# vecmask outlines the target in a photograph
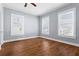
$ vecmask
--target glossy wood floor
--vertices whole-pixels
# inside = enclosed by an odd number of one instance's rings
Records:
[[[2,50],[0,51],[0,55],[3,56],[78,56],[79,54],[79,47],[74,47],[76,46],[69,45],[62,43],[58,42],[45,39],[41,38],[36,38],[34,39],[23,40],[12,42],[4,43],[2,46]]]

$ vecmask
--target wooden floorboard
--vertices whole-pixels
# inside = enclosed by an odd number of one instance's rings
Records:
[[[26,40],[28,39],[24,40],[17,41],[5,43],[2,45],[2,50],[0,51],[0,55],[3,56],[79,56],[79,47],[74,46],[62,43],[50,40],[42,38],[32,38],[34,39],[30,39]]]

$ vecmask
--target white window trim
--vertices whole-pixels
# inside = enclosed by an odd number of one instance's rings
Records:
[[[65,13],[73,10],[74,12],[73,17],[74,15],[73,19],[74,17],[73,21],[74,21],[73,25],[74,25],[73,31],[74,29],[74,36],[71,37],[62,35],[59,34],[59,30],[58,31],[58,36],[69,38],[76,39],[76,8],[71,8],[73,9],[69,9],[58,13],[58,30],[59,28],[60,30],[59,21],[60,14],[64,14]]]
[[[11,13],[11,36],[17,36],[24,35],[24,16],[23,15],[19,15],[14,13]],[[23,18],[22,26],[23,24],[22,29],[23,29],[21,33],[20,34],[16,34],[16,32],[14,35],[13,30],[12,24],[13,26],[13,21],[12,17],[14,17],[12,15],[18,16],[22,16]]]
[[[46,17],[42,17],[42,29],[41,33],[45,35],[49,35],[49,23],[50,21],[49,16],[44,16]],[[44,33],[43,30],[44,32],[43,27],[43,20],[45,20],[45,18],[48,18],[48,29],[47,27],[48,32]]]

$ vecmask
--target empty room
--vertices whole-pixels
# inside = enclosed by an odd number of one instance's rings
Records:
[[[0,56],[79,56],[79,32],[78,34],[79,30],[79,3],[0,3]]]

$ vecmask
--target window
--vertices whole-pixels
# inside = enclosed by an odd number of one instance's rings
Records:
[[[11,35],[24,35],[24,16],[21,15],[11,14]]]
[[[44,34],[48,35],[49,33],[49,16],[46,16],[42,18],[42,34]]]
[[[73,8],[59,13],[58,14],[58,35],[71,38],[75,38],[76,36],[76,32],[75,31],[76,27],[75,29],[76,25],[75,27],[76,15],[76,10],[77,9]]]

